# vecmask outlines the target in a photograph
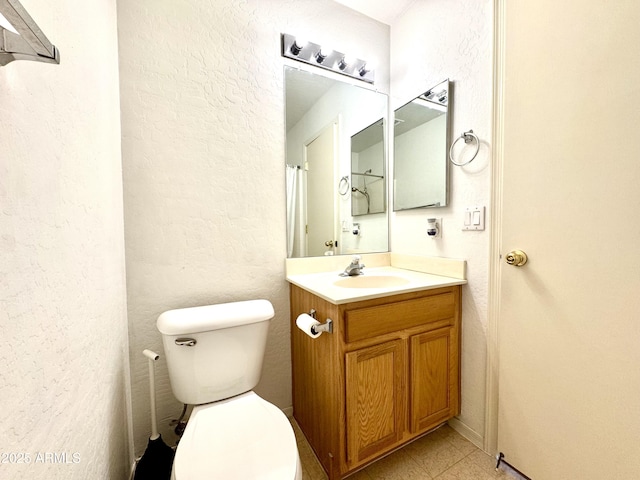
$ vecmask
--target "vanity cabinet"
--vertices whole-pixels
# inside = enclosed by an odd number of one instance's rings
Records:
[[[460,285],[395,295],[337,305],[327,301],[295,285],[291,285],[291,330],[294,416],[331,480],[340,479],[439,425],[460,412]],[[315,340],[296,328],[295,321],[299,314],[308,313],[313,308],[319,321],[333,319],[333,333],[324,333]]]

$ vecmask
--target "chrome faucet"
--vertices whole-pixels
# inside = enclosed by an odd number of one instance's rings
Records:
[[[344,276],[355,276],[363,274],[362,269],[366,266],[360,263],[361,257],[358,255],[354,255],[351,262],[347,267],[344,272],[339,275]]]

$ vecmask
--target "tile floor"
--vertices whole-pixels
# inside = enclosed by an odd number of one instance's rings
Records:
[[[517,478],[501,470],[495,471],[495,460],[460,435],[448,425],[444,425],[431,433],[407,445],[403,448],[381,459],[349,477],[349,480],[488,480],[497,479],[510,480]],[[295,421],[291,418],[296,436],[303,470],[303,480],[327,480],[326,476],[307,441]]]

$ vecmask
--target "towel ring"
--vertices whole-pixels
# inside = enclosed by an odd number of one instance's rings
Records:
[[[449,158],[452,164],[458,166],[464,166],[468,164],[473,161],[476,157],[479,151],[479,140],[477,136],[473,132],[473,130],[470,130],[461,134],[452,144],[449,151]],[[465,144],[469,143],[474,139],[476,143],[476,149],[472,157],[467,161],[463,163],[457,163],[453,158],[453,149],[455,145],[460,139],[464,139]]]
[[[341,196],[345,196],[349,191],[350,190],[349,185],[349,181],[348,176],[343,176],[340,181],[339,184],[339,193]],[[343,183],[345,187],[343,192]]]

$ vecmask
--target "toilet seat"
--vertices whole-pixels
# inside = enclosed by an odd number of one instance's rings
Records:
[[[251,391],[229,399],[209,404],[201,405],[194,408],[176,452],[172,478],[179,480],[203,480],[228,479],[248,480],[253,479],[270,480],[296,479],[301,477],[297,446],[292,427],[283,412]]]

